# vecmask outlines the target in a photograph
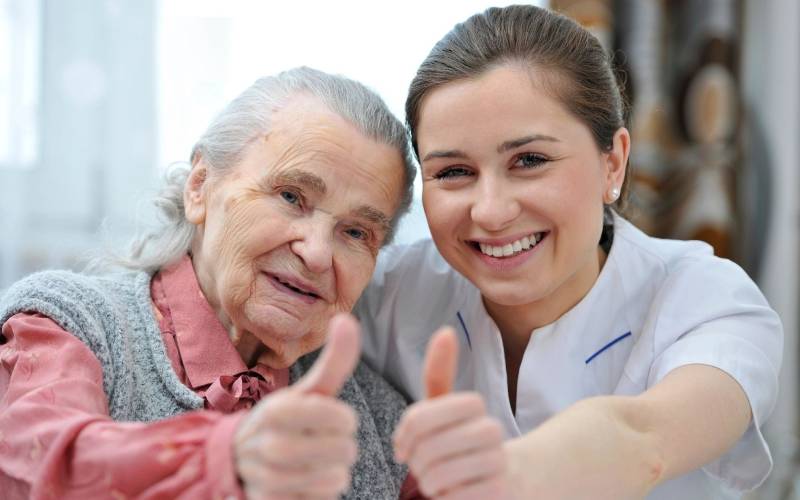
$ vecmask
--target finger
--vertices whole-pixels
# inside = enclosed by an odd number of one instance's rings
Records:
[[[410,455],[417,443],[425,439],[429,435],[460,423],[486,414],[485,405],[481,396],[474,392],[461,392],[444,396],[431,400],[418,401],[409,407],[401,418],[394,435],[395,452],[398,460],[405,462]]]
[[[351,481],[351,471],[349,467],[337,466],[335,467],[327,467],[323,469],[317,469],[313,477],[302,486],[297,492],[302,494],[303,498],[338,498],[340,494],[347,490]]]
[[[502,447],[498,446],[486,451],[462,456],[438,463],[423,471],[412,471],[417,479],[420,490],[426,496],[432,498],[463,489],[468,489],[483,481],[492,482],[499,478],[503,478],[505,470],[505,458]]]
[[[437,500],[478,500],[508,498],[508,486],[504,478],[500,477],[496,477],[488,480],[483,480],[473,483],[464,485],[454,490],[445,492],[437,497]]]
[[[253,439],[240,446],[242,458],[260,461],[274,465],[278,467],[298,469],[337,465],[350,466],[355,463],[358,451],[354,437],[338,436],[324,436],[303,434],[270,433],[265,435],[260,439]]]
[[[336,395],[355,369],[360,356],[360,329],[357,321],[350,314],[338,314],[330,322],[327,344],[309,372],[294,385],[295,389],[305,393],[314,393],[332,396]]]
[[[414,471],[426,471],[439,462],[447,461],[459,456],[482,452],[494,448],[502,447],[504,432],[502,426],[497,420],[487,416],[467,421],[431,435],[417,444],[408,460],[409,464]]]
[[[257,462],[246,462],[239,467],[239,474],[247,490],[258,492],[264,496],[284,496],[308,498],[327,497],[335,497],[349,487],[351,475],[350,468],[346,466],[328,466],[320,468],[313,468],[295,469],[278,467]]]
[[[350,436],[354,435],[358,424],[358,418],[354,409],[347,404],[331,397],[317,394],[301,394],[290,392],[275,398],[273,401],[263,400],[264,408],[258,408],[260,414],[254,416],[258,421],[256,432],[252,432],[247,436],[253,436],[265,430],[278,430],[289,433],[328,434]]]
[[[450,327],[441,327],[434,335],[428,345],[426,353],[424,369],[424,379],[426,391],[426,398],[435,398],[452,391],[453,383],[455,378],[458,355],[458,342],[454,330]]]

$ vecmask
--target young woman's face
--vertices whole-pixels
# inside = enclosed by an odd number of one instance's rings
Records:
[[[480,289],[486,301],[509,307],[555,300],[570,307],[579,301],[596,280],[600,266],[598,244],[601,235],[603,204],[611,201],[610,189],[622,186],[629,137],[624,129],[617,132],[612,152],[603,152],[597,146],[589,129],[537,84],[533,72],[516,65],[503,65],[475,79],[455,81],[433,90],[422,102],[417,137],[423,176],[423,204],[434,241],[446,260]]]

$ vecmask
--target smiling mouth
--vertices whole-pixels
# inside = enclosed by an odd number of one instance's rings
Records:
[[[472,247],[479,251],[484,255],[500,259],[512,257],[530,251],[538,245],[550,232],[536,232],[512,242],[502,245],[491,245],[475,241],[468,242]]]
[[[314,299],[320,299],[321,297],[317,294],[311,291],[300,288],[296,285],[289,282],[277,276],[268,273],[268,277],[276,283],[289,290],[297,294]]]

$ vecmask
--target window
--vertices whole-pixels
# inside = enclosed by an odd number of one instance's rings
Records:
[[[40,68],[41,10],[40,0],[0,0],[0,168],[25,168],[34,165],[38,159],[38,129]]]

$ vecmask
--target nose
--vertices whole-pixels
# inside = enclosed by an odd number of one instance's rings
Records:
[[[300,228],[298,238],[291,243],[290,247],[294,254],[301,259],[308,270],[314,273],[320,274],[330,269],[333,264],[333,232],[331,226],[318,218],[317,220],[310,220]]]
[[[499,231],[509,226],[520,213],[520,206],[514,195],[513,187],[491,177],[484,177],[479,183],[475,192],[477,198],[473,202],[470,213],[472,220],[482,228],[488,231],[494,232]]]

